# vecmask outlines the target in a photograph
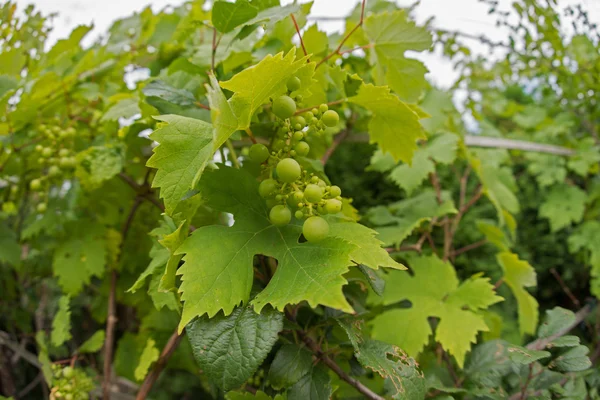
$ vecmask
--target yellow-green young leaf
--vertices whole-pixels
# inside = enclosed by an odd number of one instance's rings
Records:
[[[365,261],[372,259],[379,265],[380,259],[378,241],[368,239],[372,245],[362,244],[362,249],[356,245],[343,239],[331,236],[317,243],[298,243],[302,228],[300,224],[290,224],[284,227],[276,227],[270,223],[265,203],[258,193],[258,184],[253,176],[242,170],[225,167],[205,174],[199,185],[201,193],[209,207],[234,214],[235,222],[233,226],[214,225],[199,227],[183,244],[176,253],[185,253],[184,263],[178,270],[182,280],[180,288],[184,304],[180,330],[195,317],[206,313],[210,318],[222,309],[227,316],[238,304],[247,302],[253,285],[253,256],[260,254],[278,259],[278,268],[266,288],[257,294],[252,303],[258,312],[268,303],[281,311],[286,305],[307,301],[311,306],[322,305],[348,312],[353,312],[342,291],[342,287],[347,283],[344,277],[355,256]],[[357,227],[356,236],[366,238],[373,234],[356,225],[347,225]],[[353,236],[345,228],[340,235]],[[390,263],[387,259],[382,262],[384,266]],[[342,224],[357,224],[351,221]],[[332,233],[338,230],[332,226]],[[378,265],[368,265],[374,269]]]
[[[243,24],[249,21],[258,15],[258,9],[246,0],[238,0],[233,3],[220,0],[214,2],[212,9],[212,21],[213,25],[219,32],[226,33],[231,31],[238,26]]]
[[[213,128],[213,133],[214,147],[216,148],[221,146],[238,128],[239,123],[238,118],[234,113],[229,102],[222,91],[216,78],[211,73],[210,78],[210,84],[206,84],[207,96],[211,111],[211,117]]]
[[[70,309],[70,300],[69,296],[63,296],[59,299],[58,306],[58,310],[52,322],[51,341],[52,345],[56,347],[60,346],[72,337],[70,332],[71,324],[70,318],[71,314]]]
[[[238,129],[245,129],[249,127],[252,115],[272,97],[286,93],[286,83],[299,69],[306,66],[306,57],[296,59],[296,48],[294,47],[284,56],[283,52],[273,55],[268,55],[256,65],[248,68],[235,75],[232,79],[220,83],[220,87],[235,92],[229,101],[234,114],[238,116]],[[314,71],[315,64],[311,63],[309,68]]]
[[[492,222],[484,220],[479,220],[475,222],[479,231],[484,234],[487,241],[495,245],[499,250],[504,251],[508,251],[512,245],[511,241],[506,235],[502,229]]]
[[[45,379],[46,383],[50,386],[52,386],[53,376],[51,364],[51,359],[50,361],[47,345],[45,331],[37,331],[35,337],[38,348],[38,359],[41,364],[41,370]]]
[[[249,308],[244,306],[236,308],[234,312],[228,316],[219,315],[213,318],[202,317],[197,319],[187,326],[186,331],[196,360],[203,371],[210,380],[226,391],[240,386],[255,373],[256,369],[260,366],[277,341],[279,332],[283,329],[283,315],[272,309],[264,309],[260,314]]]
[[[105,338],[105,330],[98,330],[87,340],[79,347],[78,352],[82,354],[87,353],[94,353],[100,350],[104,344]]]
[[[519,259],[516,254],[508,252],[502,252],[497,255],[497,259],[504,272],[503,280],[510,288],[517,300],[518,304],[518,311],[519,325],[521,334],[534,334],[537,326],[539,315],[537,300],[524,289],[527,287],[532,287],[537,285],[536,274],[532,266],[527,262]]]
[[[496,209],[501,226],[505,225],[505,218],[504,211],[506,210],[513,214],[518,213],[520,208],[518,200],[510,188],[507,181],[514,178],[505,175],[512,173],[506,170],[500,169],[492,163],[486,163],[481,160],[473,157],[470,161],[473,168],[476,172],[484,188],[484,193],[492,203]]]
[[[146,345],[140,357],[140,359],[134,373],[135,379],[139,381],[143,380],[147,372],[151,366],[159,357],[160,353],[156,346],[155,341],[149,338],[146,343]]]
[[[429,72],[421,61],[406,58],[404,54],[406,50],[419,51],[428,50],[432,44],[432,37],[426,28],[418,27],[414,22],[409,20],[406,10],[399,10],[390,13],[386,12],[372,15],[365,20],[364,27],[365,34],[374,48],[374,53],[371,61],[375,68],[375,77],[378,84],[387,84],[402,98],[410,102],[416,102],[427,85],[424,74]]]
[[[582,225],[578,226],[576,231],[570,236],[568,240],[570,251],[574,253],[583,250],[589,253],[589,260],[588,262],[591,266],[591,274],[590,291],[598,298],[600,298],[600,222],[596,221],[585,221]]]
[[[149,167],[158,169],[151,186],[160,188],[160,197],[164,199],[166,211],[171,214],[184,195],[196,185],[207,163],[211,158],[214,151],[213,130],[212,125],[200,120],[174,115],[163,115],[155,119],[168,123],[155,131],[149,137],[159,143],[146,165]]]
[[[92,276],[99,277],[103,275],[106,263],[106,238],[105,229],[101,226],[88,221],[80,221],[75,224],[71,224],[68,229],[68,234],[66,238],[57,248],[54,253],[53,262],[53,270],[64,293],[73,296],[77,295],[82,289],[84,285],[88,284]]]
[[[319,55],[322,55],[327,52],[329,48],[328,43],[328,37],[325,32],[319,31],[318,27],[315,23],[305,31],[303,35],[303,41],[307,52],[311,57],[311,61],[313,58],[320,59]]]
[[[371,143],[378,143],[383,153],[390,153],[396,161],[400,160],[410,164],[417,146],[417,140],[426,138],[424,131],[419,121],[419,117],[416,112],[394,95],[390,93],[389,88],[384,86],[375,86],[371,84],[362,84],[357,95],[349,99],[350,102],[360,105],[370,111],[372,116],[368,126]]]
[[[539,209],[539,215],[549,220],[552,232],[555,232],[569,226],[573,223],[577,223],[581,221],[583,217],[585,209],[585,205],[587,198],[586,192],[577,187],[566,184],[560,184],[552,188]]]
[[[475,276],[460,285],[453,266],[433,255],[431,256],[408,257],[408,264],[414,275],[400,271],[392,271],[385,276],[386,286],[382,299],[383,305],[392,305],[407,299],[411,304],[411,308],[394,308],[379,315],[371,322],[373,329],[372,334],[373,338],[396,345],[412,356],[416,356],[429,341],[429,336],[433,333],[428,318],[435,317],[440,319],[434,338],[456,359],[458,365],[462,368],[466,354],[476,340],[477,332],[489,330],[479,310],[486,310],[489,306],[502,300],[495,292],[488,279]]]
[[[395,392],[390,394],[393,398],[406,399],[420,399],[425,397],[426,392],[426,388],[424,376],[417,368],[417,364],[413,358],[407,357],[405,353],[399,348],[395,346],[375,340],[364,340],[360,331],[362,321],[358,320],[352,321],[346,321],[338,320],[338,322],[346,332],[354,348],[356,358],[363,367],[371,370],[391,382]]]

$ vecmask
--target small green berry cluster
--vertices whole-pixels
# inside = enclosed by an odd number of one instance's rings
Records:
[[[269,387],[271,384],[267,376],[266,380],[265,377],[265,369],[261,369],[256,372],[254,376],[248,379],[246,383],[251,386],[256,388],[260,388]]]
[[[63,127],[58,124],[58,121],[51,121],[55,123],[51,126],[44,124],[39,125],[38,129],[41,134],[42,142],[35,146],[35,151],[38,156],[37,162],[42,172],[39,178],[32,179],[29,185],[31,190],[39,193],[40,202],[36,208],[39,213],[44,213],[47,208],[47,195],[49,184],[61,182],[66,175],[71,173],[76,166],[77,162],[73,148],[74,148],[73,142],[76,135],[76,131],[74,127]]]
[[[305,138],[312,134],[321,135],[327,127],[335,127],[339,122],[339,115],[325,104],[306,112],[301,115],[296,115],[296,102],[287,94],[273,100],[271,109],[276,119],[275,126],[276,130],[271,146],[271,151],[263,144],[253,144],[248,153],[249,159],[262,165],[264,180],[260,183],[259,193],[264,198],[270,211],[269,216],[272,223],[277,226],[284,226],[290,223],[293,215],[297,220],[304,220],[303,233],[306,239],[312,242],[321,240],[326,237],[329,231],[329,223],[319,215],[334,214],[340,212],[342,208],[341,189],[337,186],[331,186],[314,174],[306,171],[296,159],[307,155],[311,149]],[[287,83],[288,93],[296,92],[301,86],[301,80],[293,76]]]
[[[68,366],[64,367],[64,368],[59,365],[53,364],[52,369],[54,378],[50,396],[50,400],[86,400],[90,398],[90,393],[94,388],[94,381],[82,370]]]

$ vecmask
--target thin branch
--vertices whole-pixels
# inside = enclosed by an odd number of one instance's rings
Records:
[[[329,148],[327,149],[325,153],[321,159],[321,164],[325,165],[329,159],[335,151],[341,142],[346,138],[349,133],[349,129],[346,129],[340,133],[335,137],[333,142]]]
[[[114,265],[111,274],[110,289],[108,303],[108,313],[106,325],[106,337],[104,345],[104,363],[103,374],[104,374],[102,387],[103,389],[103,400],[110,400],[110,391],[112,372],[111,373],[113,353],[115,338],[115,331],[117,319],[116,312],[116,293],[117,279],[118,275]],[[144,197],[136,196],[133,204],[127,216],[121,232],[121,239],[120,254],[122,254],[125,241],[132,224],[135,215]]]
[[[39,361],[37,356],[23,348],[18,343],[11,340],[10,335],[6,332],[0,330],[0,346],[5,346],[12,350],[12,351],[30,364],[36,367],[41,369],[42,365]]]
[[[341,368],[338,364],[324,353],[319,345],[312,340],[304,331],[297,331],[306,345],[318,358],[322,362],[339,376],[343,380],[352,386],[367,399],[374,400],[384,400],[384,398],[375,393],[356,379],[351,377],[344,371]]]
[[[305,45],[303,41],[302,35],[301,35],[299,26],[293,13],[290,16],[292,20],[299,39],[299,41],[303,50],[305,56],[308,56],[308,53],[306,49]],[[307,63],[310,63],[310,59],[308,57],[307,59]]]
[[[488,243],[487,239],[483,239],[479,241],[463,247],[459,249],[452,252],[452,258],[456,257],[461,254],[480,247]]]
[[[551,273],[555,278],[565,293],[577,308],[580,308],[581,306],[580,302],[574,295],[555,268],[551,268],[550,271]]]
[[[308,107],[301,109],[297,110],[295,113],[295,115],[301,114],[312,110],[313,109],[317,109],[319,108],[319,104],[315,106]],[[326,103],[328,106],[328,107],[340,104],[348,100],[344,98],[345,99],[341,99],[333,101]]]
[[[211,72],[214,73],[215,65],[215,59],[217,47],[217,32],[216,28],[213,28],[212,46],[211,53]]]
[[[245,131],[249,137],[253,144],[259,143],[258,142],[250,128],[249,127],[245,129]]]
[[[338,54],[345,43],[355,31],[356,31],[363,25],[364,19],[366,0],[362,0],[361,10],[361,14],[359,22],[341,41],[339,45],[333,52],[328,55],[318,63],[317,62],[316,69],[322,64],[328,61],[332,57]]]
[[[464,138],[465,145],[472,147],[501,148],[507,149],[528,151],[546,153],[558,155],[571,156],[576,154],[576,151],[568,148],[557,146],[539,143],[517,140],[501,138],[469,135],[465,135]]]
[[[185,333],[183,331],[180,335],[176,329],[164,347],[159,358],[153,367],[151,372],[147,375],[138,392],[135,400],[145,400],[150,392],[151,389],[165,367],[168,360],[178,346]]]
[[[569,325],[562,328],[554,334],[546,338],[541,338],[529,343],[526,347],[532,350],[541,350],[545,348],[551,342],[558,338],[563,336],[569,332],[573,329],[580,323],[589,315],[591,311],[591,307],[587,305],[580,310],[575,314],[575,320]]]
[[[526,398],[527,389],[532,379],[533,375],[533,370],[534,364],[532,363],[533,364],[529,364],[529,370],[527,378],[521,390],[521,395],[520,400],[525,400]]]
[[[208,110],[210,111],[210,107],[205,105],[198,101],[194,102],[194,105],[198,107],[203,109]]]

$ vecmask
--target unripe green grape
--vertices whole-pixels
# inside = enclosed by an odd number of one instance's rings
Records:
[[[37,190],[41,189],[42,184],[40,179],[33,179],[30,183],[30,189],[34,191],[39,191]]]
[[[292,118],[292,124],[297,125],[301,125],[301,127],[295,129],[299,130],[305,127],[306,125],[306,121],[304,117],[300,116],[296,116]]]
[[[315,183],[315,184],[319,182],[319,178],[316,176],[312,175],[310,181],[311,183]]]
[[[328,105],[326,104],[321,104],[319,107],[320,114],[321,113],[326,113],[324,112],[328,111]]]
[[[67,132],[68,136],[75,136],[76,132],[76,129],[74,127],[70,127],[66,129],[66,134]]]
[[[292,98],[288,96],[284,95],[279,97],[274,100],[272,108],[273,112],[277,117],[281,119],[285,119],[293,116],[296,111],[296,104]]]
[[[46,147],[42,149],[42,156],[47,158],[51,156],[52,154],[53,153],[51,148],[47,147]]]
[[[305,120],[307,121],[311,121],[314,116],[314,115],[311,111],[307,111],[304,115]]]
[[[341,189],[339,188],[340,187],[335,185],[330,187],[329,192],[332,197],[337,197],[341,195]]]
[[[300,220],[304,218],[304,213],[302,211],[298,210],[297,210],[294,215],[296,219]]]
[[[301,124],[295,124],[294,127],[294,129],[298,131],[304,128],[303,127]]]
[[[272,224],[279,227],[284,226],[290,223],[292,215],[290,209],[285,206],[281,205],[276,205],[270,210],[269,217]]]
[[[324,204],[320,203],[317,206],[317,210],[318,214],[324,215],[328,213],[327,212]]]
[[[10,193],[14,195],[15,194],[17,194],[19,189],[18,186],[11,186],[10,191]]]
[[[297,203],[301,202],[304,198],[304,193],[301,191],[297,191],[293,193],[292,197]]]
[[[324,219],[320,217],[316,216],[312,216],[305,221],[303,225],[303,234],[307,241],[312,242],[317,242],[322,240],[328,236],[329,230],[329,226],[328,222]]]
[[[59,156],[61,157],[65,157],[69,154],[69,150],[64,148],[59,150]]]
[[[301,141],[294,146],[294,149],[298,155],[302,156],[306,156],[309,152],[310,151],[310,147],[308,144],[308,143]]]
[[[62,128],[60,126],[56,125],[51,128],[52,130],[55,134],[59,134],[62,130]]]
[[[261,197],[266,198],[273,197],[278,188],[277,182],[273,179],[267,179],[263,181],[262,181],[259,186],[259,193]]]
[[[304,198],[309,202],[313,203],[317,203],[322,200],[323,194],[323,189],[317,185],[313,184],[308,184],[310,185],[307,185],[304,191]]]
[[[39,203],[36,208],[36,209],[38,213],[42,213],[46,212],[47,208],[47,204],[45,203]]]
[[[258,144],[254,144],[250,147],[249,154],[249,158],[253,161],[257,163],[262,163],[266,161],[269,157],[269,151],[267,147],[265,145],[257,143]]]
[[[42,145],[39,144],[35,146],[35,151],[40,152],[42,152],[44,148]]]
[[[330,127],[336,127],[339,122],[339,116],[337,112],[333,110],[329,110],[323,113],[322,120],[325,126]]]
[[[342,208],[342,202],[336,199],[330,199],[326,201],[325,210],[330,214],[334,214],[340,212]]]
[[[64,400],[73,400],[73,395],[70,393],[66,393],[68,394],[65,394],[64,398],[66,399]]]
[[[61,170],[58,166],[54,165],[52,165],[48,170],[48,175],[52,177],[56,177],[61,174]]]
[[[278,202],[283,200],[284,198],[281,194],[277,194],[275,197],[275,200],[279,201]]]
[[[77,162],[75,157],[61,157],[59,161],[59,166],[63,168],[71,168],[75,167]]]
[[[318,109],[317,108],[313,108],[311,111],[311,113],[315,116],[320,115],[320,113]]]
[[[298,102],[301,102],[303,100],[303,96],[300,94],[299,94],[295,96],[295,100]]]
[[[294,132],[292,139],[297,142],[303,139],[304,137],[304,133],[302,131],[298,130],[299,131]]]
[[[284,146],[285,148],[285,143],[283,140],[279,139],[273,143],[273,149],[276,150],[282,150]]]
[[[301,80],[297,77],[293,76],[288,80],[286,84],[287,88],[290,92],[293,92],[299,90],[301,87]]]
[[[291,158],[285,158],[278,163],[276,169],[277,175],[279,180],[286,183],[290,183],[296,181],[301,175],[302,171],[300,166],[297,161]]]
[[[74,374],[74,371],[72,367],[68,366],[67,365],[64,369],[63,367],[63,371],[62,371],[65,378],[72,378]]]
[[[317,182],[318,186],[319,186],[323,188],[325,188],[327,185],[325,181],[321,180],[320,180]]]

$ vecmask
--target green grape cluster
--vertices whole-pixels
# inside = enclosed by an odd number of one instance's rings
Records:
[[[54,363],[52,366],[53,378],[53,386],[51,390],[50,399],[53,400],[85,400],[89,399],[90,393],[94,388],[94,382],[83,370],[75,368],[69,366],[63,367]]]
[[[307,156],[310,151],[310,147],[306,140],[311,135],[322,135],[326,127],[335,127],[339,122],[339,115],[324,104],[298,115],[297,108],[298,95],[294,100],[289,95],[283,95],[272,100],[272,112],[276,118],[275,125],[276,130],[271,145],[271,150],[262,144],[253,144],[249,150],[248,155],[251,160],[262,165],[264,178],[259,186],[259,193],[266,201],[269,211],[270,221],[276,226],[284,226],[290,223],[293,217],[299,220],[304,220],[303,235],[308,241],[315,242],[323,239],[328,235],[329,225],[322,215],[339,213],[342,208],[341,189],[337,186],[331,186],[314,174],[305,170],[296,158]],[[300,78],[293,77],[287,82],[288,94],[301,89]]]
[[[247,380],[247,384],[254,387],[259,388],[264,387],[268,387],[272,384],[271,383],[267,376],[266,380],[265,377],[265,369],[261,369],[257,371],[253,377],[251,377]]]
[[[40,168],[41,173],[39,177],[32,179],[29,184],[30,189],[35,192],[39,192],[39,197],[40,201],[36,207],[37,213],[44,213],[47,209],[47,197],[48,187],[53,183],[61,182],[65,177],[73,171],[76,166],[77,162],[73,148],[73,144],[76,133],[75,128],[71,126],[67,127],[62,127],[58,120],[53,120],[48,124],[40,124],[38,128],[40,134],[41,142],[35,146],[35,152],[38,157],[37,162]]]

